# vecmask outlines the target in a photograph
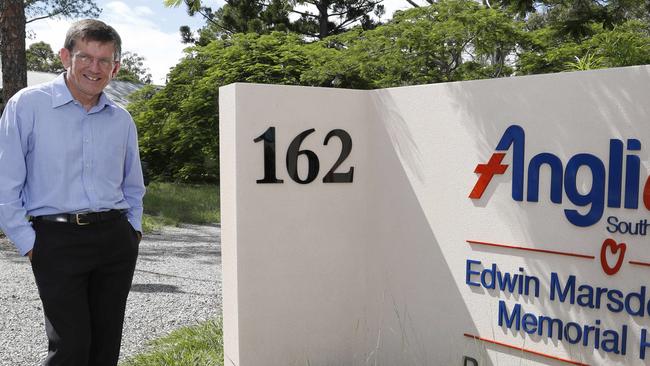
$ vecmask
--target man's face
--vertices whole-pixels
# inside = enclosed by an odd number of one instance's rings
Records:
[[[108,42],[104,43],[96,41],[89,41],[77,40],[72,53],[65,48],[61,49],[60,54],[61,59],[64,66],[67,71],[66,78],[67,84],[73,96],[83,104],[92,103],[94,104],[103,90],[117,73],[119,69],[119,61],[114,61],[114,42]]]

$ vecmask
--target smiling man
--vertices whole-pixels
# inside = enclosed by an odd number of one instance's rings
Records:
[[[103,91],[120,68],[121,39],[113,28],[98,20],[82,20],[72,25],[68,32],[60,56],[66,71],[52,82],[23,89],[8,101],[0,123],[0,227],[15,245],[18,251],[29,258],[43,306],[49,351],[43,365],[88,366],[117,365],[120,348],[125,308],[135,267],[141,234],[142,200],[145,191],[138,149],[136,128],[129,113],[113,103]]]

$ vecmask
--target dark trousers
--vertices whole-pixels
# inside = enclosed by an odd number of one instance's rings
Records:
[[[44,311],[46,332],[49,342],[45,366],[92,366],[117,365],[119,355],[126,302],[130,288],[137,258],[139,241],[136,233],[124,217],[115,220],[82,226],[74,224],[43,221],[35,221],[36,240],[32,255],[32,267]]]

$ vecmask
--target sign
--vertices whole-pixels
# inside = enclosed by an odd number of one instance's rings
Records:
[[[364,91],[247,84],[234,84],[220,89],[220,120],[224,335],[226,364],[235,365],[644,365],[650,363],[650,253],[648,233],[650,206],[650,103],[650,66]]]

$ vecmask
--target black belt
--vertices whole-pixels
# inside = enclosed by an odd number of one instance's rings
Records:
[[[111,211],[99,212],[92,212],[73,214],[64,213],[62,214],[45,215],[32,217],[32,221],[45,221],[65,223],[70,223],[78,225],[86,225],[115,220],[125,216],[126,211],[120,210],[109,210]]]

